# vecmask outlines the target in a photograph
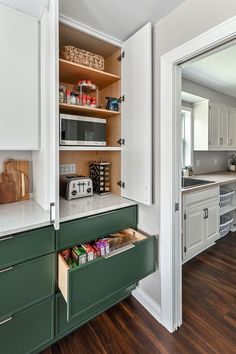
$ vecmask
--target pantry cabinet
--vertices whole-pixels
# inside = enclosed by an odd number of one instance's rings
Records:
[[[206,100],[194,104],[194,108],[193,112],[194,118],[194,150],[198,151],[217,150],[231,150],[236,148],[236,135],[235,131],[236,123],[236,109],[228,106]]]
[[[0,61],[0,79],[1,85],[0,108],[0,113],[2,126],[0,132],[0,150],[36,150],[40,148],[39,94],[39,24],[37,19],[8,7],[4,5],[0,5],[0,46],[2,50]]]
[[[217,239],[219,235],[219,188],[215,188],[199,192],[189,193],[183,196],[183,261],[187,261],[213,244]]]

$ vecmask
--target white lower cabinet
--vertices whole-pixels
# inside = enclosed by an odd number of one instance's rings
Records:
[[[183,261],[187,261],[213,244],[218,237],[219,233],[219,188],[216,188],[199,192],[190,193],[183,196]]]

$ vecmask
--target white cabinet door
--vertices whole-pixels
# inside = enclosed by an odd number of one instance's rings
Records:
[[[149,23],[127,40],[122,47],[123,56],[121,64],[121,91],[125,98],[124,102],[121,105],[122,114],[121,131],[121,138],[125,139],[125,144],[122,148],[121,159],[121,178],[124,183],[124,188],[122,188],[122,195],[128,198],[147,205],[150,205],[152,201],[152,34],[152,28],[150,23]]]
[[[231,147],[235,149],[236,147],[236,109],[232,108],[229,108],[228,125],[228,144],[230,148],[232,148]]]
[[[204,244],[205,221],[203,209],[201,205],[195,205],[197,206],[190,207],[186,209],[185,214],[185,228],[184,232],[185,236],[185,244],[183,252],[184,258],[192,258],[190,257],[196,254],[203,248]]]
[[[227,148],[228,146],[228,107],[224,106],[219,106],[220,115],[219,134],[219,139],[220,147],[223,148]]]
[[[220,146],[220,109],[219,105],[212,103],[210,104],[209,115],[209,147],[213,149],[219,148]]]
[[[206,215],[204,220],[205,222],[205,227],[204,238],[206,242],[212,242],[216,240],[218,238],[219,234],[219,212],[218,199],[217,199],[213,201],[212,202],[205,205],[205,215]]]
[[[0,117],[1,121],[0,138],[0,149],[5,150],[34,150],[39,149],[39,46],[39,25],[37,19],[3,5],[0,5],[0,46],[1,50],[0,63],[0,81],[1,85],[0,104]]]

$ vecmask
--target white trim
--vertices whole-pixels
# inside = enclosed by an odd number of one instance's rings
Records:
[[[102,32],[96,30],[77,21],[64,15],[60,14],[59,18],[59,22],[60,22],[68,26],[76,29],[80,31],[88,34],[92,36],[93,37],[100,39],[106,42],[114,45],[118,47],[121,47],[123,43],[123,42],[117,39]]]
[[[175,212],[175,203],[179,201],[181,211],[181,197],[180,186],[181,176],[176,159],[180,149],[180,145],[178,139],[179,133],[178,116],[180,100],[179,84],[181,77],[181,73],[178,64],[183,62],[207,51],[236,37],[236,15],[230,19],[180,46],[161,57],[161,121],[160,138],[161,156],[160,177],[161,181],[160,192],[160,259],[161,281],[161,322],[171,332],[181,325],[182,321],[182,277],[181,242],[181,212]]]
[[[161,310],[160,305],[156,302],[145,292],[139,287],[133,291],[132,294],[135,298],[158,322],[160,322],[161,316]]]

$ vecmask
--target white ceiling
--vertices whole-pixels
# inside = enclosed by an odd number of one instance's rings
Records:
[[[236,45],[234,45],[225,49],[224,49],[197,61],[183,67],[182,72],[184,77],[190,80],[198,83],[213,89],[231,96],[236,97]]]
[[[150,21],[150,22],[155,23],[186,0],[59,0],[60,8],[60,14],[64,15],[77,21],[86,26],[98,31],[106,34],[120,41],[123,41],[136,31],[143,25]]]
[[[48,5],[49,0],[0,0],[0,4],[3,4],[11,7],[21,11],[38,18],[40,15],[43,7],[47,7]]]

